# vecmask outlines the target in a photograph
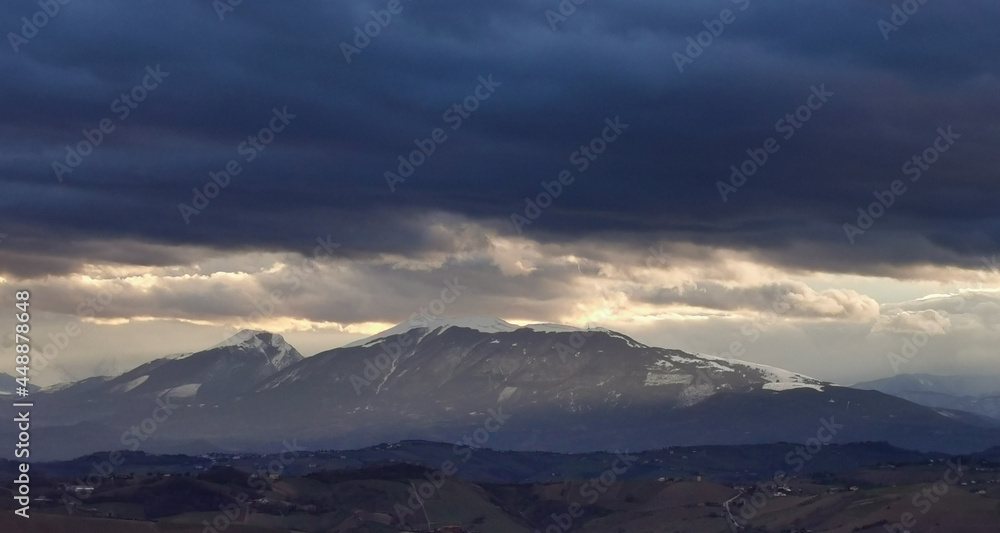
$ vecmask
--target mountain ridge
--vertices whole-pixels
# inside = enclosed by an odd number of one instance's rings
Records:
[[[110,380],[90,379],[43,395],[50,408],[37,421],[48,433],[37,453],[61,456],[93,451],[66,438],[56,446],[54,435],[72,435],[67,427],[85,422],[106,436],[89,441],[112,443],[167,404],[170,412],[142,442],[143,449],[199,452],[219,450],[265,450],[292,436],[317,448],[349,448],[402,440],[461,441],[489,424],[488,444],[502,449],[565,452],[656,448],[681,445],[754,444],[805,439],[825,423],[843,425],[836,442],[884,441],[909,449],[955,452],[974,451],[1000,444],[1000,427],[968,413],[928,408],[878,392],[847,388],[776,367],[644,345],[616,331],[557,326],[519,327],[505,321],[475,319],[442,319],[416,326],[405,322],[377,335],[304,358],[279,335],[253,330],[242,332],[211,348],[176,359],[156,359]]]
[[[21,385],[17,382],[17,377],[15,376],[0,372],[0,396],[13,396]],[[29,382],[26,388],[30,394],[40,390],[39,386],[34,385]]]
[[[1000,420],[1000,376],[992,375],[956,375],[900,374],[895,376],[855,384],[851,387],[866,390],[875,390],[930,407],[965,411]]]

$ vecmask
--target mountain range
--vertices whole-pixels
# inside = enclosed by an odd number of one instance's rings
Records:
[[[16,377],[4,373],[0,373],[0,396],[11,396],[15,395],[17,390],[20,386],[16,380]],[[29,383],[26,388],[30,394],[40,389],[36,386]]]
[[[154,360],[116,377],[96,377],[34,393],[35,404],[32,458],[68,458],[101,450],[138,449],[159,453],[201,453],[209,451],[275,451],[291,442],[311,449],[346,449],[413,438],[505,450],[568,452],[659,449],[667,446],[781,443],[884,441],[906,449],[955,453],[976,451],[1000,444],[1000,421],[962,411],[924,406],[878,391],[849,388],[769,366],[649,346],[615,331],[544,324],[520,327],[496,318],[458,319],[429,318],[404,323],[372,337],[305,358],[279,335],[249,330],[205,351]]]
[[[932,407],[966,411],[1000,420],[1000,376],[992,375],[964,375],[942,376],[923,374],[902,374],[891,377],[857,384],[853,388],[878,391],[905,399],[921,405]]]

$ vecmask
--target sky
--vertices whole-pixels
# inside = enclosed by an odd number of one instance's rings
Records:
[[[127,370],[156,356],[201,350],[246,327],[278,332],[307,355],[340,346],[420,314],[498,316],[516,323],[548,322],[612,328],[648,344],[769,364],[844,384],[906,372],[1000,374],[1000,209],[999,38],[994,30],[1000,7],[995,2],[771,1],[758,0],[575,2],[569,0],[284,2],[74,0],[44,9],[35,0],[0,3],[5,42],[0,47],[0,276],[1,332],[12,332],[15,291],[30,291],[36,383],[45,385]]]

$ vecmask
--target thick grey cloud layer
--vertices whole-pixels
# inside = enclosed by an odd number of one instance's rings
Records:
[[[670,2],[584,3],[553,31],[544,13],[559,3],[542,1],[437,3],[403,2],[403,9],[348,65],[340,49],[384,2],[242,3],[220,21],[210,2],[105,2],[74,0],[26,42],[0,50],[3,153],[0,157],[0,226],[10,235],[0,254],[0,269],[23,276],[70,271],[87,261],[165,264],[185,258],[149,256],[139,249],[110,251],[106,246],[66,246],[66,242],[131,240],[213,248],[305,251],[316,235],[335,233],[344,254],[418,253],[443,247],[419,223],[432,213],[456,213],[513,234],[509,218],[564,169],[575,170],[569,154],[602,132],[604,118],[619,116],[630,127],[524,232],[547,242],[584,238],[630,243],[638,249],[664,239],[754,250],[776,263],[806,268],[878,273],[889,267],[925,263],[972,265],[999,247],[996,120],[1000,40],[986,24],[1000,13],[991,2],[927,3],[885,40],[877,20],[891,20],[891,2],[762,2]],[[950,126],[962,137],[851,246],[841,227],[896,179],[907,179],[901,165],[933,144],[938,128]],[[177,207],[235,157],[245,170],[187,225]],[[382,175],[440,126],[449,138],[392,194]],[[107,117],[117,128],[60,184],[50,165]],[[760,170],[723,203],[715,185],[772,136],[781,146]],[[737,15],[720,36],[679,74],[673,56],[727,7]],[[286,107],[297,117],[249,164],[237,152],[237,145],[268,124],[273,109]],[[805,103],[815,85],[834,93],[788,141],[774,129],[776,121]],[[501,85],[454,131],[441,115],[475,91],[478,77],[492,75]],[[170,73],[123,121],[112,111],[113,101],[142,81],[148,65]],[[39,8],[35,2],[15,1],[0,6],[4,29],[16,33]]]

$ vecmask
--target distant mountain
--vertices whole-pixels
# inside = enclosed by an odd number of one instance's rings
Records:
[[[892,377],[856,384],[854,388],[866,390],[875,390],[930,407],[967,411],[1000,420],[1000,376],[992,375],[964,375],[942,376],[923,374],[901,374]]]
[[[0,396],[13,396],[16,392],[16,391],[20,386],[17,382],[15,376],[12,376],[5,373],[0,373]],[[29,394],[39,390],[39,387],[38,387],[29,383],[27,387]]]
[[[108,417],[118,419],[134,410],[140,421],[152,411],[158,399],[193,405],[233,401],[242,395],[252,392],[259,382],[302,360],[303,356],[279,335],[261,331],[243,330],[225,341],[209,349],[195,353],[157,359],[116,377],[96,377],[43,390],[47,407],[42,425],[70,425],[85,421],[100,421]]]
[[[249,331],[222,345],[184,357],[158,359],[115,378],[95,378],[39,395],[38,437],[32,453],[47,458],[68,457],[107,448],[138,447],[149,452],[271,451],[292,439],[314,449],[345,449],[410,439],[469,443],[500,449],[566,452],[658,449],[666,446],[803,442],[820,436],[835,442],[883,441],[908,449],[964,453],[1000,445],[1000,424],[965,412],[931,409],[879,392],[846,388],[775,367],[648,346],[617,332],[603,329],[586,330],[551,324],[520,327],[496,318],[463,318],[406,322],[372,337],[304,359],[278,335]],[[86,428],[87,441],[75,436]]]
[[[760,445],[676,447],[630,453],[641,466],[623,473],[618,479],[657,479],[664,476],[703,476],[714,481],[732,484],[773,480],[774,472],[788,466],[785,460],[791,446],[787,442]],[[547,483],[575,479],[593,479],[599,477],[615,457],[614,453],[602,452],[574,454],[499,451],[484,447],[464,457],[458,477],[475,483]],[[287,466],[282,474],[299,475],[318,473],[353,476],[361,469],[395,465],[418,465],[433,469],[456,457],[452,444],[421,441],[403,441],[355,450],[310,451],[310,461],[297,461]],[[927,464],[931,461],[944,462],[950,458],[947,454],[918,452],[896,448],[883,443],[831,444],[827,452],[804,464],[798,474],[842,472],[888,464]],[[165,466],[200,465],[207,469],[213,464],[227,464],[243,471],[253,471],[257,464],[270,464],[272,460],[281,460],[280,454],[242,456],[234,460],[227,456],[152,455],[141,452],[123,452],[130,470],[146,472],[158,470]],[[33,464],[32,469],[51,478],[84,478],[93,471],[94,463],[107,459],[101,454],[92,454],[66,461]],[[0,477],[15,472],[17,465],[0,460]],[[996,453],[983,453],[970,456],[969,461],[995,461]]]

